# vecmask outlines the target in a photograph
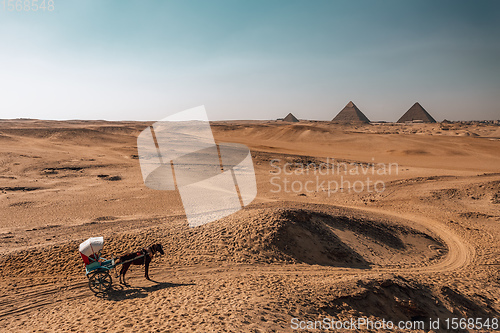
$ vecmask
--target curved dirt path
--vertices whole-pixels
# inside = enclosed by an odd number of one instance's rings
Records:
[[[475,255],[474,248],[454,232],[438,221],[425,217],[407,213],[396,213],[374,208],[363,208],[348,206],[343,206],[346,208],[355,209],[361,211],[376,213],[399,218],[403,218],[407,220],[415,222],[429,230],[444,241],[448,248],[448,252],[443,259],[434,264],[428,266],[411,268],[391,269],[373,269],[376,271],[392,272],[397,273],[401,272],[418,273],[430,273],[455,271],[468,265],[472,262]]]

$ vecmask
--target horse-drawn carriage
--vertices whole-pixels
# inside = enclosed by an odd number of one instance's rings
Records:
[[[123,275],[123,281],[125,284],[125,274],[131,264],[140,265],[145,265],[145,277],[149,280],[148,270],[149,264],[153,255],[157,252],[164,254],[163,250],[160,244],[155,244],[136,252],[129,253],[121,256],[117,259],[113,257],[109,260],[100,256],[104,245],[103,237],[93,237],[80,244],[79,249],[80,254],[85,264],[85,268],[86,276],[89,281],[89,288],[95,293],[103,293],[109,291],[112,285],[112,279],[110,271],[118,265],[123,265],[120,274],[120,282]]]

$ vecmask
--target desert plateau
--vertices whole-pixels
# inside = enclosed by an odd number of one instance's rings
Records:
[[[156,191],[144,186],[137,153],[137,135],[152,123],[127,121],[60,121],[17,119],[0,121],[0,332],[291,332],[294,318],[307,323],[330,318],[345,320],[356,318],[412,322],[451,318],[500,318],[500,126],[493,122],[403,123],[342,124],[322,121],[211,121],[216,142],[236,142],[250,147],[259,192],[254,201],[239,212],[199,227],[189,228],[178,191]],[[109,257],[161,242],[166,255],[154,257],[150,267],[151,282],[144,279],[142,266],[132,266],[127,276],[129,285],[121,285],[113,271],[113,290],[100,296],[91,293],[77,246],[87,238],[104,236],[104,256]],[[351,186],[368,175],[345,173],[351,168],[373,168],[369,175],[380,187],[376,190],[356,190]],[[331,173],[319,174],[312,167],[331,166]],[[326,187],[332,179],[342,186]],[[393,169],[377,172],[389,164]],[[429,327],[412,331],[429,332]]]

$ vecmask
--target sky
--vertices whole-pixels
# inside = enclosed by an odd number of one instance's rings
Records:
[[[483,120],[500,119],[500,1],[388,0],[300,0],[221,0],[134,1],[112,0],[55,0],[53,10],[8,11],[8,1],[0,4],[0,118],[140,120],[158,120],[174,113],[204,104],[211,120],[248,119],[274,119],[283,117],[290,112],[300,119],[330,120],[351,100],[372,120],[395,121],[417,101],[437,120]]]

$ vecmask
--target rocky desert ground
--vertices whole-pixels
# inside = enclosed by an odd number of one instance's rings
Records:
[[[257,198],[242,210],[219,221],[189,229],[178,192],[152,190],[143,185],[136,144],[137,136],[150,122],[68,121],[0,120],[0,332],[291,332],[294,318],[307,323],[330,318],[349,320],[356,318],[413,322],[452,318],[500,318],[500,125],[475,123],[396,124],[336,124],[328,122],[224,121],[211,123],[217,142],[235,142],[247,145],[251,150],[258,188]],[[90,292],[77,245],[93,236],[104,236],[104,256],[111,257],[158,242],[163,244],[166,254],[154,258],[149,272],[153,281],[144,280],[142,268],[133,265],[127,275],[129,286],[120,285],[113,272],[113,290],[102,296]],[[355,189],[368,178],[379,190]],[[413,331],[429,332],[429,327]],[[442,326],[434,331],[449,331]]]

